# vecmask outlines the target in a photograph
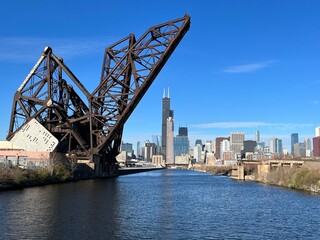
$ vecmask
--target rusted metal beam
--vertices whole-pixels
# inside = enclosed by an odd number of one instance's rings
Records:
[[[95,134],[99,135],[102,141],[97,141],[98,145],[93,145],[93,151],[98,153],[106,150],[107,146],[112,144],[112,142],[117,136],[117,130],[123,127],[124,124],[131,114],[166,62],[169,58],[174,50],[190,27],[190,16],[186,15],[184,17],[176,20],[165,23],[149,28],[147,32],[135,43],[102,81],[98,87],[92,92],[92,106],[99,106],[102,115],[93,117],[104,121],[104,125],[102,129]],[[130,72],[130,78],[127,77]],[[103,98],[103,101],[99,100]]]
[[[65,140],[66,134],[71,137],[67,140],[74,143],[71,145],[73,149],[68,149],[67,151],[78,149],[88,152],[90,140],[89,139],[89,120],[87,116],[84,118],[85,114],[89,114],[89,109],[82,99],[75,91],[72,86],[68,84],[64,78],[69,77],[74,84],[79,87],[80,91],[87,97],[89,93],[75,76],[63,62],[63,60],[55,56],[50,47],[46,47],[42,55],[34,67],[20,86],[17,91],[14,97],[11,117],[9,131],[7,138],[9,141],[19,129],[32,118],[36,119],[60,140]],[[60,130],[63,125],[66,131]],[[79,117],[79,122],[75,120]],[[87,123],[84,121],[86,119]]]

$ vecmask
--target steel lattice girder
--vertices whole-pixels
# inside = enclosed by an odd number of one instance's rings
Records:
[[[129,49],[133,46],[136,41],[134,36],[135,35],[131,34],[126,37],[115,43],[107,48],[106,47],[104,58],[102,70],[101,78],[100,82],[103,82],[108,75],[114,68],[123,58],[127,53]],[[117,131],[113,140],[113,144],[108,146],[108,151],[109,153],[113,152],[114,157],[118,154],[121,143],[122,137],[123,128],[120,127]],[[97,140],[99,139],[100,129],[103,129],[104,123],[97,120],[93,120],[91,126],[95,126],[92,129],[92,137],[91,146],[97,145]],[[130,78],[131,72],[131,68],[127,68],[129,69],[123,74],[124,82],[127,82]],[[102,114],[101,107],[93,107],[93,114],[98,116]],[[100,88],[99,95],[101,96],[105,95],[105,88]],[[97,101],[99,102],[99,106],[103,106],[104,98],[101,98]],[[127,89],[123,88],[122,90],[124,93]],[[128,57],[126,57],[124,61],[128,61]]]
[[[122,58],[102,80],[99,86],[93,91],[90,106],[92,112],[98,112],[91,116],[91,124],[93,135],[96,139],[92,144],[93,152],[107,151],[110,147],[117,134],[119,129],[123,127],[124,124],[156,77],[174,50],[190,27],[190,17],[186,14],[184,17],[176,20],[165,23],[149,28],[126,53]],[[94,121],[103,124],[103,127],[96,128]]]
[[[82,151],[87,151],[89,144],[89,120],[87,123],[75,124],[81,120],[86,119],[89,113],[89,109],[74,89],[64,78],[69,78],[72,83],[81,91],[84,96],[89,96],[89,93],[80,82],[62,61],[53,54],[51,48],[46,47],[41,57],[16,92],[14,97],[9,130],[7,139],[11,139],[15,133],[27,122],[34,118],[53,134],[60,142],[60,149],[69,152],[78,148]],[[83,132],[88,132],[87,136],[83,136]]]

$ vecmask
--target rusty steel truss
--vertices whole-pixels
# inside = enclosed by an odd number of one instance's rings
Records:
[[[184,17],[149,28],[137,41],[133,33],[105,49],[104,58],[100,82],[91,94],[87,90],[59,57],[55,56],[50,47],[45,48],[41,57],[18,89],[14,96],[9,130],[7,138],[9,141],[25,123],[34,118],[39,122],[59,140],[57,151],[71,154],[78,159],[89,159],[99,165],[100,171],[104,172],[108,171],[108,165],[114,164],[120,149],[123,129],[125,123],[183,37],[190,27],[190,16],[186,15]]]

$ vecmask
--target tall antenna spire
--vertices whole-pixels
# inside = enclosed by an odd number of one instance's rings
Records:
[[[164,88],[163,97],[164,99],[165,97],[165,90]]]
[[[168,88],[168,98],[170,98],[170,94],[169,87]]]

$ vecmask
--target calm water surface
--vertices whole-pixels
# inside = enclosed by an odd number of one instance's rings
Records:
[[[225,177],[211,175],[203,173],[181,170],[163,170],[151,172],[124,176],[115,179],[79,181],[81,182],[31,188],[17,191],[0,192],[0,239],[320,239],[320,196],[286,189],[247,182],[238,182]]]

